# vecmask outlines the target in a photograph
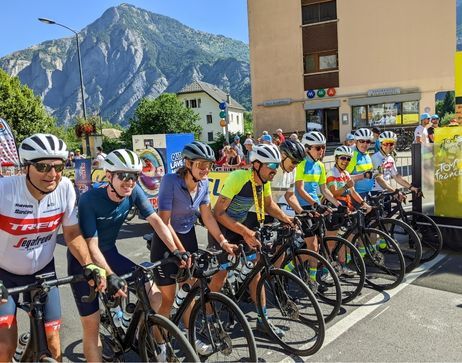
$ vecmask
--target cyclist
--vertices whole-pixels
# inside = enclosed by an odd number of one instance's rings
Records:
[[[281,155],[276,145],[259,144],[255,145],[250,156],[251,168],[246,170],[237,170],[230,173],[214,207],[214,215],[224,236],[230,243],[237,244],[243,240],[250,249],[256,249],[262,245],[256,237],[256,233],[251,226],[243,225],[250,209],[254,204],[256,209],[257,219],[259,224],[263,223],[265,218],[265,211],[271,216],[285,223],[293,225],[291,219],[286,215],[282,211],[272,199],[270,183],[276,174],[281,162]],[[222,287],[228,272],[222,271],[213,276],[210,286],[212,291],[219,291]],[[251,299],[256,302],[257,285],[260,278],[260,273],[249,283]],[[257,322],[257,331],[269,334],[259,315]],[[284,333],[281,329],[272,326],[273,331],[282,337]],[[215,240],[211,245],[219,246]],[[262,305],[265,306],[266,302],[262,300]]]
[[[176,247],[179,251],[193,253],[198,250],[198,244],[194,226],[199,214],[206,228],[219,243],[220,247],[232,255],[237,246],[230,244],[222,234],[212,213],[210,205],[208,173],[212,168],[215,161],[215,155],[211,147],[203,143],[195,141],[185,146],[182,152],[185,164],[174,174],[168,174],[164,176],[161,183],[158,197],[159,207],[159,216],[168,227],[172,233]],[[168,317],[173,305],[176,289],[176,281],[170,276],[178,274],[178,266],[171,264],[167,264],[154,271],[155,280],[162,294],[162,304],[157,312]],[[162,258],[168,250],[160,237],[155,232],[151,245],[151,261],[156,261]],[[212,352],[213,347],[198,340],[195,345],[199,354],[206,355]],[[184,326],[188,329],[189,313],[184,315]]]
[[[104,163],[108,184],[106,188],[94,188],[85,193],[80,197],[79,206],[79,223],[84,237],[88,244],[90,252],[95,262],[107,271],[108,294],[126,298],[126,282],[117,276],[132,271],[135,264],[117,251],[116,239],[120,229],[131,207],[135,204],[140,213],[151,225],[167,246],[180,261],[183,257],[176,247],[170,231],[155,212],[140,186],[136,184],[142,169],[142,164],[137,154],[130,150],[120,149],[111,152],[106,157]],[[71,286],[81,319],[84,332],[83,337],[83,347],[85,358],[89,361],[102,361],[101,345],[99,338],[99,328],[100,316],[98,299],[88,303],[82,303],[81,297],[88,294],[88,288],[85,284],[79,283]],[[151,305],[155,311],[161,306],[161,295],[156,285],[148,283],[146,287],[149,295]],[[73,256],[68,253],[68,270],[69,274],[81,273],[81,268]]]
[[[62,176],[68,154],[66,143],[52,134],[36,134],[24,139],[19,148],[20,163],[25,167],[25,175],[15,176],[0,179],[0,236],[2,240],[0,266],[0,283],[3,287],[0,308],[0,361],[11,361],[16,347],[17,338],[16,307],[18,296],[7,296],[5,289],[29,284],[36,281],[35,276],[46,273],[55,272],[54,253],[58,231],[62,225],[63,235],[70,252],[75,256],[76,262],[82,271],[82,264],[87,272],[92,271],[104,278],[104,271],[92,263],[88,247],[80,232],[75,205],[76,197],[73,186],[69,179]],[[48,345],[53,357],[57,360],[61,360],[61,353],[59,331],[61,322],[61,311],[59,290],[55,287],[50,289],[45,307],[44,319]],[[25,294],[24,299],[30,301],[30,294]],[[105,280],[98,287],[104,290]]]

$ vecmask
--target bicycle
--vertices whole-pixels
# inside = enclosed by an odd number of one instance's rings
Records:
[[[230,262],[219,264],[218,259],[220,255],[227,255],[225,251],[199,250],[191,255],[191,268],[179,272],[180,276],[184,273],[180,281],[184,281],[192,277],[197,279],[183,300],[177,311],[173,313],[171,319],[175,325],[179,325],[182,318],[188,308],[193,303],[189,319],[188,335],[190,343],[194,345],[197,339],[212,347],[212,351],[201,358],[216,361],[245,361],[254,362],[258,361],[255,339],[250,326],[245,316],[236,303],[223,293],[210,291],[208,284],[210,277],[219,271],[235,268],[239,260],[239,255],[234,258],[234,262]]]
[[[165,343],[167,361],[182,361],[187,362],[200,361],[198,357],[186,338],[178,327],[168,319],[157,313],[151,308],[148,295],[145,288],[145,283],[153,280],[152,270],[162,265],[170,263],[178,263],[177,258],[171,257],[153,263],[149,262],[141,262],[133,271],[119,277],[128,281],[128,296],[126,303],[125,310],[134,312],[126,330],[117,324],[111,310],[120,303],[120,299],[114,299],[106,294],[99,294],[102,304],[100,326],[100,337],[103,344],[103,359],[107,361],[125,361],[124,354],[130,350],[138,352],[143,362],[158,362],[162,353],[161,344]],[[151,333],[154,329],[161,337],[161,342],[157,342]],[[130,302],[130,295],[137,297],[136,304]]]
[[[87,279],[82,275],[67,276],[59,279],[51,279],[56,276],[55,272],[50,272],[35,276],[37,281],[31,284],[7,289],[9,295],[31,292],[31,302],[18,302],[18,307],[28,313],[30,322],[30,333],[22,333],[19,340],[23,341],[27,341],[25,348],[19,356],[15,355],[16,361],[23,362],[56,362],[51,353],[48,347],[47,339],[45,329],[44,314],[44,310],[49,290],[53,287],[84,281]],[[96,293],[94,289],[90,289],[90,295],[82,297],[82,302],[89,302],[96,298]]]
[[[260,237],[266,234],[264,229],[269,227],[264,226],[257,229],[257,237],[263,243],[258,251],[259,259],[241,283],[235,282],[235,286],[231,286],[228,280],[224,290],[234,301],[245,301],[248,287],[257,274],[261,272],[261,276],[256,291],[257,300],[256,302],[258,313],[266,330],[274,341],[291,353],[301,356],[313,355],[322,347],[325,335],[325,323],[321,309],[313,293],[308,287],[298,276],[285,270],[274,267],[272,259],[274,241],[266,241]],[[248,259],[256,256],[256,252],[251,252],[250,257],[243,254],[243,262],[247,265]],[[266,306],[262,306],[262,297],[266,292]],[[274,326],[281,331],[276,332],[273,328]]]

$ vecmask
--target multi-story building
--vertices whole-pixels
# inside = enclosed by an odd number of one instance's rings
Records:
[[[263,130],[273,130],[282,127],[284,132],[304,132],[308,129],[322,129],[331,143],[341,141],[350,130],[366,126],[395,127],[416,126],[419,121],[419,113],[435,111],[435,93],[454,89],[454,58],[456,38],[455,0],[248,0],[248,10],[253,116],[257,136]]]
[[[186,107],[194,110],[200,117],[198,124],[202,127],[202,131],[200,135],[200,140],[207,143],[213,142],[218,135],[225,132],[225,128],[220,125],[220,113],[219,104],[222,102],[228,102],[228,132],[244,134],[244,114],[245,108],[221,89],[214,85],[200,81],[195,81],[186,86],[177,93],[178,98],[184,103]]]

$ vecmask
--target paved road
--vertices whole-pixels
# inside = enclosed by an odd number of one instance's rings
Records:
[[[317,361],[323,362],[342,361],[462,361],[461,345],[462,337],[462,253],[444,251],[438,258],[408,275],[404,283],[392,291],[381,293],[368,289],[363,290],[362,296],[354,305],[346,306],[341,315],[329,323],[323,348],[313,357],[304,358],[288,355],[273,343],[260,336],[256,336],[261,361],[282,361],[286,362]],[[63,313],[62,340],[65,361],[83,361],[80,323],[77,311],[69,288],[64,286],[61,290],[61,297]],[[147,224],[135,219],[133,223],[125,225],[120,233],[119,250],[135,261],[140,262],[150,258],[141,237],[150,230]],[[66,247],[59,245],[56,252],[57,269],[60,277],[66,275]],[[20,313],[20,328],[25,329],[28,324],[24,314]],[[198,226],[199,240],[205,241],[205,231]],[[256,315],[251,312],[248,316],[253,327]],[[135,360],[136,356],[131,355],[130,359]]]

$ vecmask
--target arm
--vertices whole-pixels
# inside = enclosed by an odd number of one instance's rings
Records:
[[[341,203],[336,199],[335,199],[333,195],[326,186],[326,184],[321,184],[319,185],[321,192],[326,199],[337,207],[341,205]]]
[[[281,210],[277,204],[277,203],[272,200],[271,196],[266,196],[264,199],[265,206],[265,210],[266,210],[268,214],[284,223],[288,224],[292,224],[292,222],[290,218]]]
[[[222,233],[212,213],[211,209],[210,204],[202,204],[200,207],[200,211],[202,219],[207,229],[213,237],[225,251],[232,254],[234,250],[238,246],[228,243],[228,242]]]
[[[70,226],[63,226],[63,233],[64,239],[69,249],[72,254],[79,262],[83,266],[89,264],[93,262],[90,254],[89,247],[86,242],[82,235],[78,224]]]
[[[385,190],[390,192],[394,192],[396,190],[390,186],[382,177],[381,175],[377,175],[375,178],[376,182]]]
[[[166,210],[164,211],[160,211],[159,210],[158,215],[162,221],[168,228],[173,238],[176,249],[181,250],[179,251],[185,252],[185,249],[173,228],[170,222],[171,216],[171,212],[170,210]]]
[[[298,201],[298,200],[295,194],[292,190],[288,190],[285,194],[284,196],[289,206],[298,214],[303,212],[303,209]]]
[[[303,180],[299,180],[295,182],[295,187],[300,196],[305,200],[311,205],[313,205],[317,203],[305,190],[304,188],[304,184]]]
[[[167,226],[162,220],[158,214],[154,213],[150,214],[146,219],[167,247],[171,252],[175,251],[177,248],[174,238],[171,232]]]

